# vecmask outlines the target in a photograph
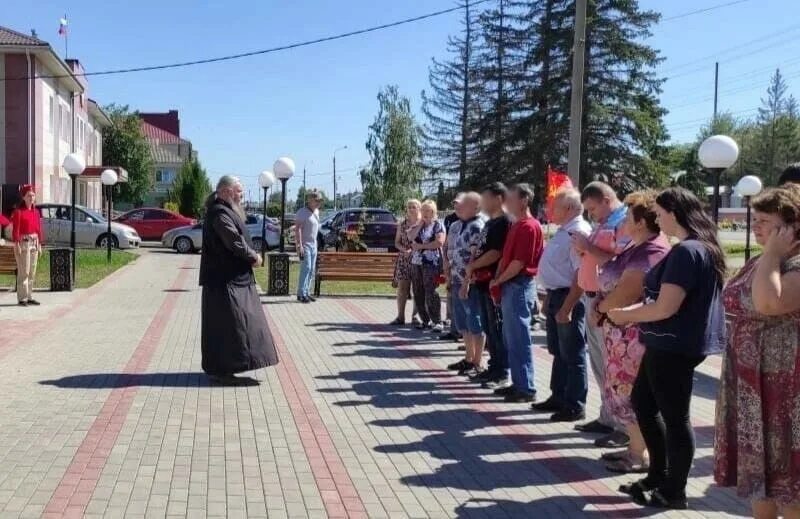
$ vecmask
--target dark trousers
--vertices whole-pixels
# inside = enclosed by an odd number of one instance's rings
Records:
[[[437,290],[436,280],[441,270],[437,267],[432,267],[425,265],[412,265],[412,290],[414,299],[420,318],[423,323],[431,323],[435,325],[441,323],[441,300]]]
[[[632,390],[631,400],[650,458],[649,481],[657,485],[667,499],[684,495],[688,477],[695,452],[695,438],[690,422],[690,403],[693,385],[694,369],[706,358],[702,356],[688,356],[650,349],[646,349],[639,371]]]
[[[555,318],[569,292],[569,288],[548,291],[546,330],[548,350],[554,358],[551,369],[550,388],[554,399],[564,409],[570,411],[584,411],[588,390],[587,370],[586,321],[585,305],[582,300],[573,307],[570,323],[557,323]]]
[[[488,287],[478,285],[478,291],[480,298],[480,318],[483,325],[486,338],[486,343],[489,354],[488,368],[491,378],[506,378],[509,376],[508,367],[508,352],[505,346],[502,329],[502,317],[500,308],[495,305],[491,298]]]

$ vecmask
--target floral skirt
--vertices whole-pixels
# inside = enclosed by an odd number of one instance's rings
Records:
[[[606,322],[603,327],[606,355],[606,374],[604,392],[605,400],[613,416],[623,425],[633,425],[637,423],[636,417],[631,402],[631,394],[645,350],[644,346],[639,339],[639,329],[636,325],[619,327]]]

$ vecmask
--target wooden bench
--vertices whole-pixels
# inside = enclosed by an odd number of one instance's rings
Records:
[[[4,246],[0,246],[0,274],[11,274],[15,278],[12,285],[14,292],[16,289],[16,280],[17,266],[13,246],[9,245]]]
[[[393,280],[397,253],[359,253],[337,252],[320,252],[317,260],[314,295],[320,296],[321,281],[368,281],[389,282]]]

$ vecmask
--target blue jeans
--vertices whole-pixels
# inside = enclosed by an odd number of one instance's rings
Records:
[[[548,350],[554,357],[551,372],[550,387],[553,399],[567,411],[579,412],[584,410],[588,391],[587,371],[586,308],[581,299],[573,308],[571,322],[563,324],[557,323],[555,317],[569,292],[568,287],[563,289],[548,291],[548,299],[546,329]]]
[[[301,260],[301,265],[298,283],[297,294],[298,297],[309,297],[311,287],[314,277],[314,273],[316,265],[317,255],[317,249],[316,244],[304,244],[303,247],[304,254]]]
[[[486,336],[486,343],[489,354],[488,369],[492,378],[505,378],[509,376],[508,369],[508,354],[503,337],[501,310],[494,304],[489,293],[488,286],[479,286],[477,289],[479,296],[481,322]]]
[[[532,395],[536,393],[534,386],[534,371],[532,355],[532,342],[530,333],[531,321],[531,310],[536,293],[534,279],[526,276],[518,276],[502,285],[501,305],[503,318],[503,335],[508,352],[508,361],[513,386],[518,392]]]

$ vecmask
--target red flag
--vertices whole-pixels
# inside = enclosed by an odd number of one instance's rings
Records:
[[[552,220],[552,215],[556,193],[561,189],[574,187],[571,180],[567,174],[562,171],[556,170],[549,166],[548,165],[547,176],[546,212],[546,214],[548,221]]]

